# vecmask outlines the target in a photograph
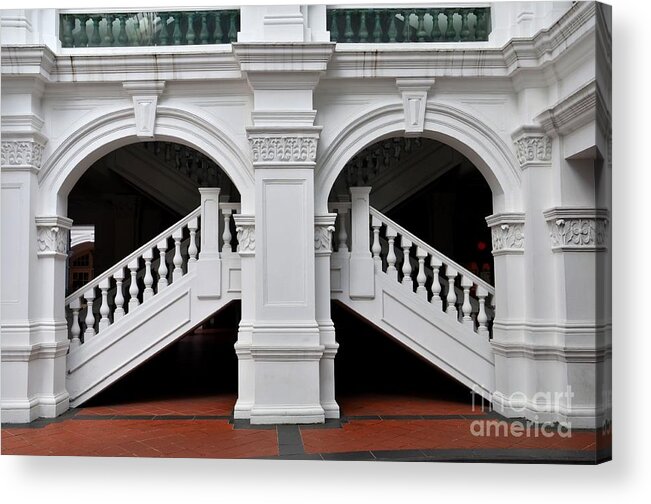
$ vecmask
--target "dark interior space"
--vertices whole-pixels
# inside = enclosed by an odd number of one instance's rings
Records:
[[[241,314],[241,305],[239,301],[230,304],[204,324],[165,349],[87,402],[83,406],[105,406],[152,400],[198,397],[219,394],[237,394],[237,358],[233,348],[237,338],[237,329]],[[336,394],[349,397],[363,394],[418,396],[468,403],[471,397],[468,389],[426,362],[334,301],[331,312],[340,346],[335,362]]]
[[[381,331],[359,317],[338,302],[332,302],[332,318],[335,326],[339,348],[335,363],[335,386],[337,395],[350,396],[365,394],[398,394],[408,396],[419,396],[463,402],[468,402],[471,398],[470,391],[445,373],[428,363]]]
[[[241,302],[234,301],[193,331],[166,348],[84,404],[84,406],[100,406],[142,401],[201,396],[205,395],[237,393],[237,358],[233,346],[237,339],[237,329],[241,314]]]

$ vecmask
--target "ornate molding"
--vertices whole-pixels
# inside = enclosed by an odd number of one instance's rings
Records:
[[[38,257],[58,256],[66,257],[68,249],[69,239],[69,231],[72,226],[72,220],[64,217],[56,216],[45,216],[41,217],[36,217],[37,235],[37,253]]]
[[[280,162],[284,163],[297,162],[315,162],[318,138],[317,136],[287,135],[270,135],[250,138],[250,142],[252,153],[254,163],[267,162]]]
[[[42,160],[43,144],[32,140],[15,140],[13,141],[3,141],[1,145],[1,164],[2,168],[11,167],[32,167],[40,170]]]
[[[516,150],[516,156],[520,165],[523,169],[533,165],[548,165],[551,163],[552,145],[552,139],[536,127],[530,126],[526,126],[517,130],[512,136]]]
[[[551,247],[554,252],[567,251],[603,251],[607,249],[607,232],[609,225],[608,213],[606,209],[558,207],[544,211],[544,215],[548,223],[550,231]]]
[[[486,218],[487,223],[491,229],[492,239],[492,251],[494,256],[506,254],[520,254],[524,253],[525,236],[524,231],[524,213],[502,213],[492,215]]]
[[[233,217],[236,224],[236,229],[238,245],[237,252],[242,256],[251,256],[255,254],[255,216],[249,215],[235,214]]]

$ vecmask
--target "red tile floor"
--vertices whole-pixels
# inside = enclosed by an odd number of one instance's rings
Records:
[[[492,431],[492,435],[478,436],[480,422],[500,421],[501,417],[472,404],[470,400],[444,399],[423,395],[363,393],[339,398],[344,420],[320,426],[257,426],[233,424],[230,418],[235,400],[233,394],[215,394],[196,397],[155,399],[81,407],[53,421],[38,421],[26,426],[3,425],[1,455],[39,455],[216,458],[271,458],[365,460],[462,460],[590,463],[609,458],[610,435],[599,431],[573,430],[570,435],[553,430],[551,437],[545,437],[539,429],[518,434],[517,430]]]

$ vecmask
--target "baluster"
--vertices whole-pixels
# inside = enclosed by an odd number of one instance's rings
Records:
[[[463,289],[463,303],[461,309],[463,315],[462,320],[463,324],[472,323],[472,319],[471,315],[472,311],[472,306],[470,300],[470,289],[472,288],[473,284],[472,280],[463,274],[461,277],[461,285]]]
[[[397,281],[398,277],[398,273],[395,266],[396,262],[396,256],[394,248],[394,243],[397,236],[397,231],[391,227],[387,225],[386,232],[386,237],[388,241],[387,265],[387,274],[393,279]]]
[[[339,219],[338,247],[338,252],[348,252],[347,239],[348,239],[347,228],[347,220],[348,208],[340,208],[338,213]]]
[[[228,39],[228,43],[236,42],[237,37],[237,33],[236,20],[239,15],[239,11],[232,11],[229,16],[230,23],[229,24]]]
[[[223,41],[223,33],[221,23],[222,23],[221,14],[220,12],[215,12],[215,25],[213,37],[215,43],[220,45]]]
[[[106,32],[102,44],[104,46],[109,47],[113,46],[113,15],[107,14],[105,18],[106,24]]]
[[[174,240],[175,252],[173,259],[174,268],[172,278],[173,282],[179,280],[183,275],[183,268],[182,270],[183,258],[181,252],[181,242],[183,235],[183,229],[182,228],[175,230],[172,236]]]
[[[447,303],[447,307],[446,312],[451,315],[457,316],[457,311],[456,306],[457,298],[455,290],[455,279],[458,274],[458,272],[450,266],[448,264],[446,267],[446,276],[448,279],[448,290],[446,299]]]
[[[425,11],[417,12],[416,13],[418,24],[417,34],[416,35],[419,42],[425,42],[427,33],[425,29],[424,20],[425,15]]]
[[[95,323],[95,316],[93,312],[93,304],[95,297],[95,291],[93,287],[84,293],[84,297],[86,301],[87,305],[87,309],[86,313],[85,322],[86,328],[84,334],[84,342],[87,342],[91,338],[95,336],[96,334],[94,327]]]
[[[190,235],[190,240],[188,248],[188,263],[196,263],[197,259],[198,250],[196,240],[196,235],[198,227],[198,219],[193,217],[188,223],[188,227]]]
[[[126,30],[126,17],[123,13],[118,15],[119,25],[118,42],[118,46],[123,47],[127,45],[128,41]]]
[[[169,41],[168,26],[169,13],[160,13],[161,27],[159,35],[159,40],[158,44],[162,46],[168,45]]]
[[[487,40],[488,30],[487,21],[487,17],[484,9],[478,9],[478,11],[476,14],[476,27],[475,25],[476,40],[481,41]]]
[[[336,10],[331,11],[330,34],[330,40],[333,42],[337,42],[339,36],[338,23],[338,11]]]
[[[485,288],[478,284],[477,291],[476,290],[479,303],[479,308],[477,316],[478,330],[476,331],[480,334],[488,334],[488,318],[485,307],[486,297],[488,296],[488,292]]]
[[[222,236],[223,244],[222,249],[222,253],[228,253],[232,252],[232,244],[231,246],[232,234],[230,228],[230,222],[232,211],[233,210],[229,208],[225,208],[222,210],[224,222],[224,230]]]
[[[131,313],[131,311],[139,306],[139,301],[138,296],[139,292],[139,288],[137,284],[137,273],[139,262],[137,258],[127,264],[130,271],[130,277],[131,277],[129,289],[130,298],[128,303],[129,313]]]
[[[427,279],[425,271],[425,260],[428,254],[426,250],[422,249],[421,247],[417,247],[416,254],[417,259],[418,257],[418,269],[417,278],[416,278],[418,286],[415,292],[420,295],[427,301],[428,294],[425,285]]]
[[[72,337],[71,339],[70,346],[71,350],[81,345],[80,334],[81,334],[81,330],[79,322],[79,314],[81,306],[80,299],[79,298],[72,300],[69,306],[72,312],[72,319],[71,324],[70,333]]]
[[[164,239],[157,243],[157,248],[159,251],[159,260],[158,275],[157,292],[160,292],[168,286],[168,281],[167,277],[168,271],[166,260],[167,243],[167,239]]]
[[[130,16],[132,23],[132,27],[134,31],[134,35],[129,39],[128,45],[133,46],[137,46],[140,44],[143,37],[143,33],[140,27],[140,21],[137,15]]]
[[[89,42],[87,34],[87,29],[88,15],[79,15],[80,25],[80,31],[78,36],[78,40],[77,47],[87,47]]]
[[[449,41],[453,41],[456,36],[456,32],[454,28],[454,15],[455,9],[446,9],[447,23],[447,28],[445,36],[445,40]]]
[[[432,41],[437,41],[441,39],[440,20],[440,10],[433,10],[431,14],[433,18],[433,25],[432,29],[431,36]]]
[[[382,41],[382,34],[381,15],[381,11],[376,8],[375,13],[374,29],[372,34],[373,42],[377,43]]]
[[[345,27],[344,38],[345,42],[352,42],[354,33],[353,32],[351,18],[351,11],[346,9],[345,14]]]
[[[143,294],[143,303],[149,299],[154,296],[154,291],[152,287],[154,281],[151,269],[151,263],[153,259],[153,249],[147,249],[143,254],[143,258],[145,262],[145,274],[143,279],[145,287]]]
[[[194,26],[194,14],[191,12],[187,14],[187,23],[186,40],[188,45],[193,45],[195,42],[195,38],[196,36]]]
[[[409,239],[404,236],[401,236],[401,247],[403,251],[403,257],[402,272],[403,276],[402,280],[402,284],[407,286],[411,289],[413,289],[413,281],[411,277],[412,269],[410,258],[410,251],[412,243]]]
[[[441,301],[440,295],[441,289],[441,285],[440,280],[439,273],[442,263],[439,259],[432,255],[430,262],[430,266],[433,271],[433,277],[431,291],[432,289],[432,296],[431,303]]]
[[[468,17],[469,11],[465,10],[460,13],[462,20],[462,22],[460,34],[460,39],[461,41],[465,41],[469,40],[470,31],[469,28],[468,21]]]
[[[359,42],[363,43],[368,41],[368,30],[366,24],[366,12],[367,11],[363,10],[360,13],[360,19]]]
[[[106,278],[99,283],[99,286],[101,294],[101,303],[99,312],[101,317],[99,322],[98,329],[98,334],[105,329],[110,325],[110,320],[109,318],[110,310],[108,302],[108,291],[110,287],[110,278]]]
[[[73,46],[74,40],[72,33],[74,29],[75,25],[75,20],[74,15],[63,15],[63,29],[62,46],[67,48]]]
[[[89,42],[89,46],[96,47],[100,45],[102,40],[100,34],[100,22],[102,18],[101,16],[90,16],[91,24],[92,28],[91,35]]]
[[[207,13],[202,13],[201,16],[201,25],[199,39],[199,43],[202,44],[207,44],[208,42],[209,37],[207,25]]]
[[[388,38],[389,42],[394,43],[397,41],[397,36],[398,32],[396,26],[396,13],[390,10],[387,13],[389,19],[388,34]]]
[[[124,270],[125,269],[121,268],[115,272],[113,276],[116,281],[116,294],[114,300],[115,305],[114,316],[113,316],[115,323],[124,316],[125,312],[123,307],[124,303],[123,286],[124,274]]]
[[[382,223],[376,216],[372,216],[371,224],[373,231],[373,241],[371,250],[372,252],[374,261],[376,265],[376,271],[382,271],[381,247],[380,240],[380,230]]]
[[[180,45],[182,41],[181,22],[181,16],[180,12],[174,12],[173,15],[173,21],[174,25],[173,34],[173,45]]]

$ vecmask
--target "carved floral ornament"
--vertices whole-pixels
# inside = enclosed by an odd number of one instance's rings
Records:
[[[36,238],[38,255],[63,254],[67,254],[68,250],[68,230],[64,227],[48,225],[38,225]]]
[[[42,159],[43,145],[34,141],[3,141],[1,145],[1,164],[3,167],[8,166],[33,166],[40,169]]]
[[[520,214],[498,214],[486,218],[488,224],[491,228],[492,242],[492,251],[494,255],[509,253],[523,253],[525,237],[524,230],[524,215]]]
[[[607,232],[609,224],[606,211],[601,209],[568,209],[556,208],[544,212],[549,225],[552,250],[557,251],[566,251],[570,250],[587,251],[605,250],[607,243]]]
[[[552,158],[552,140],[547,135],[527,133],[519,136],[514,140],[516,151],[516,155],[521,167],[525,167],[529,163],[549,163]]]
[[[236,227],[238,245],[238,252],[244,254],[248,253],[250,254],[255,252],[255,229],[253,224],[241,224]]]
[[[316,158],[317,141],[317,137],[311,136],[266,136],[264,137],[254,137],[250,139],[250,143],[253,157],[253,162],[314,162]]]
[[[316,225],[315,228],[314,240],[315,248],[315,252],[327,253],[331,253],[331,242],[332,234],[335,230],[334,226],[330,225]]]

